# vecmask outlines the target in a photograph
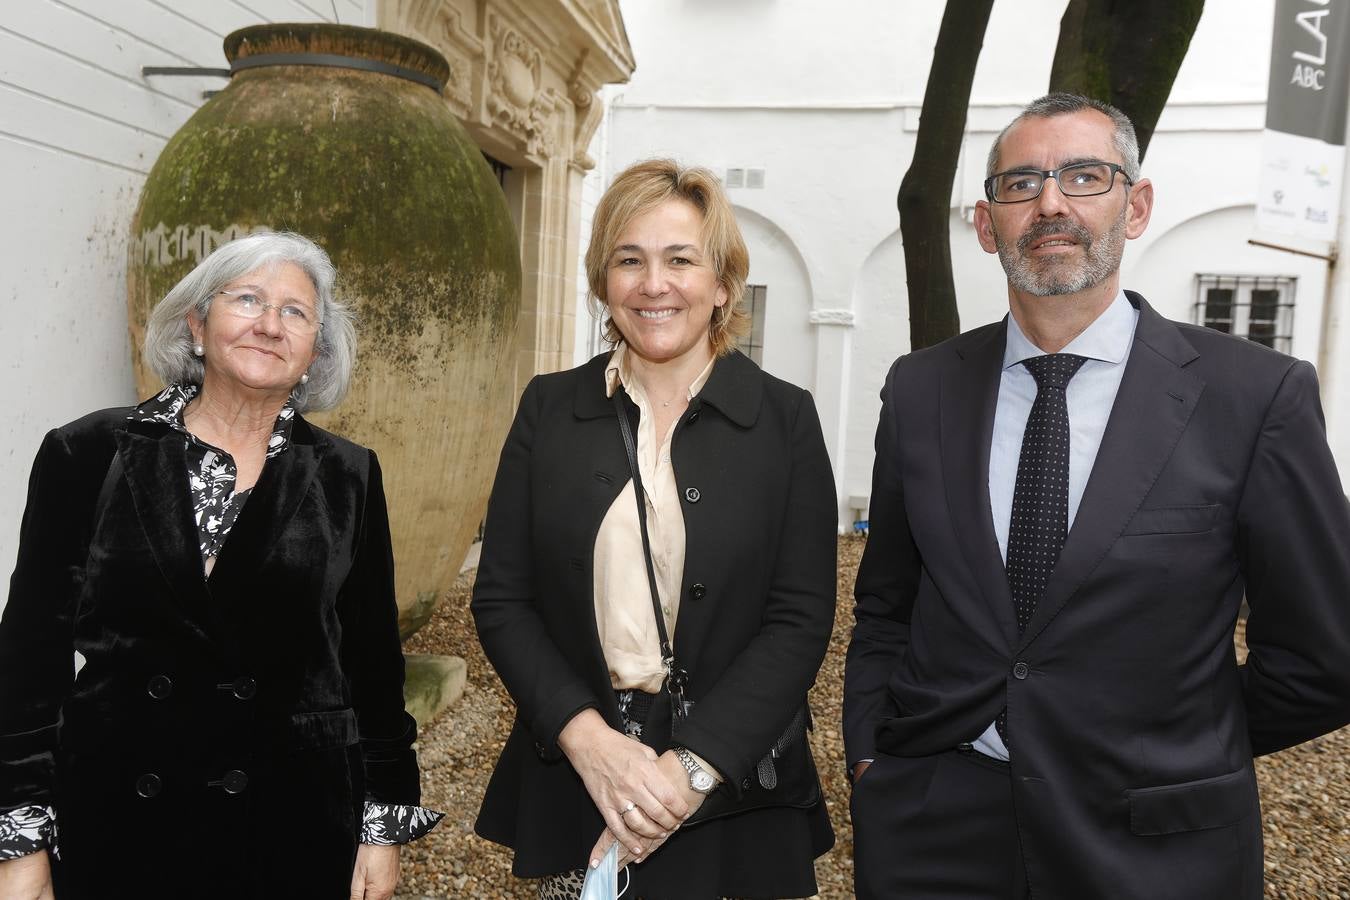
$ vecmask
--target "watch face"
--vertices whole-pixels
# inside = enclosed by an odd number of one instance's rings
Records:
[[[715,781],[709,773],[701,769],[691,773],[691,785],[693,789],[699,792],[704,793],[710,792],[715,785]]]

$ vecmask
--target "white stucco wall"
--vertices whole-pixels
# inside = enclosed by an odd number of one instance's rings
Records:
[[[125,307],[126,231],[144,180],[165,142],[203,102],[202,91],[223,87],[223,79],[203,77],[143,77],[142,66],[226,66],[221,39],[233,29],[265,21],[333,20],[334,12],[346,24],[373,24],[374,0],[180,0],[168,5],[148,0],[27,0],[0,4],[0,168],[6,214],[0,220],[0,294],[5,324],[0,330],[0,393],[6,405],[0,423],[0,569],[5,581],[12,570],[29,469],[43,432],[92,410],[134,401]]]
[[[878,389],[891,360],[908,349],[908,315],[894,197],[911,155],[942,3],[841,0],[826,6],[812,0],[624,0],[621,7],[639,66],[630,85],[606,91],[610,107],[590,153],[597,160],[582,201],[584,219],[612,175],[634,159],[665,153],[715,168],[762,168],[765,186],[730,191],[752,250],[751,281],[769,286],[765,368],[814,391],[834,463],[843,521],[849,520],[848,496],[869,491]],[[143,65],[224,66],[221,38],[232,29],[260,21],[332,19],[370,25],[377,0],[117,0],[28,0],[0,5],[0,170],[8,214],[0,224],[0,258],[6,327],[0,329],[0,380],[7,412],[0,425],[0,575],[10,572],[31,457],[45,430],[95,408],[134,400],[125,325],[124,235],[144,178],[163,145],[219,79],[142,77]],[[1322,336],[1325,266],[1317,260],[1251,247],[1252,227],[1273,0],[1227,0],[1207,7],[1144,166],[1159,194],[1153,225],[1126,253],[1124,279],[1172,316],[1189,317],[1196,271],[1297,276],[1294,354],[1316,361]],[[979,250],[969,223],[989,142],[1021,104],[1044,91],[1064,0],[1023,0],[995,5],[975,82],[966,143],[953,199],[952,246],[964,327],[996,319],[1006,306],[998,261]],[[1346,358],[1326,386],[1328,421],[1345,472],[1350,457],[1350,363]],[[1340,358],[1350,355],[1350,323],[1333,340]],[[586,355],[586,328],[577,328],[576,355]]]
[[[619,169],[637,159],[666,154],[722,172],[728,168],[763,168],[765,187],[728,189],[752,250],[752,281],[769,286],[765,369],[815,392],[836,472],[842,525],[852,519],[848,498],[869,492],[880,386],[892,359],[908,350],[908,312],[895,195],[911,156],[943,4],[842,0],[825,8],[811,0],[749,0],[737,3],[626,0],[621,6],[639,67],[630,83],[610,96],[603,164],[590,177],[591,184],[606,184]],[[1144,163],[1158,195],[1152,226],[1126,253],[1122,279],[1172,318],[1191,319],[1197,272],[1296,276],[1294,355],[1318,360],[1327,267],[1320,260],[1249,246],[1248,238],[1297,243],[1255,231],[1251,214],[1257,183],[1274,0],[1231,0],[1207,6]],[[1024,103],[1045,92],[1064,0],[1020,0],[1015,4],[995,4],[973,87],[965,144],[953,194],[952,253],[963,329],[995,320],[1006,312],[1006,283],[997,259],[979,250],[969,211],[982,195],[985,156],[994,137]],[[805,304],[801,280],[776,257],[761,262],[760,234],[781,233],[804,267]],[[1330,426],[1350,455],[1350,413],[1328,408]]]

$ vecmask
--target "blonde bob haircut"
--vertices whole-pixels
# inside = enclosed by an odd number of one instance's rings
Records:
[[[611,317],[606,314],[606,281],[609,259],[623,231],[635,219],[673,198],[690,202],[702,215],[701,237],[704,255],[728,297],[725,305],[713,309],[709,337],[717,357],[730,353],[739,337],[750,329],[750,320],[742,305],[749,265],[748,251],[729,201],[717,177],[705,167],[683,167],[671,159],[650,159],[633,164],[619,174],[600,200],[593,219],[591,238],[585,257],[592,313],[603,320],[603,338],[612,345],[624,339]]]

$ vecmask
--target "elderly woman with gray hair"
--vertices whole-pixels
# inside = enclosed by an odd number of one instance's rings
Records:
[[[98,411],[47,434],[33,468],[14,575],[0,630],[0,891],[4,898],[389,897],[398,877],[398,846],[429,831],[440,816],[420,807],[414,721],[404,712],[389,527],[379,465],[372,452],[308,424],[300,412],[334,406],[345,394],[356,356],[352,317],[333,295],[334,267],[322,249],[298,234],[258,233],[221,246],[172,289],[150,315],[143,354],[168,387],[137,407]]]

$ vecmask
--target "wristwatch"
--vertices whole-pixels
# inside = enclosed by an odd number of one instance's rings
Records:
[[[674,750],[677,758],[687,772],[691,789],[703,795],[709,794],[717,787],[717,782],[713,775],[703,768],[686,748],[676,746]]]

